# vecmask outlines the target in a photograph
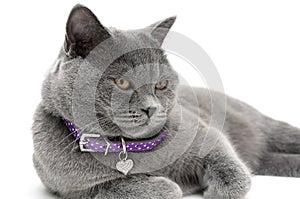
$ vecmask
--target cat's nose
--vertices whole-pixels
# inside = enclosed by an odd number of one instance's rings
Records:
[[[156,112],[157,108],[158,107],[152,106],[146,108],[140,109],[147,114],[148,118],[152,118],[150,117]]]

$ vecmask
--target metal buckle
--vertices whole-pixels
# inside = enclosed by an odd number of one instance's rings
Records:
[[[102,135],[92,134],[82,134],[80,138],[79,145],[80,146],[80,150],[83,152],[97,152],[97,151],[90,149],[84,148],[84,145],[88,143],[89,142],[85,141],[85,138],[89,137],[93,138],[97,138],[101,136]]]

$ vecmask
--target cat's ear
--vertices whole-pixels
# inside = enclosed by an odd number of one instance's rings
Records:
[[[159,43],[160,45],[162,44],[170,29],[173,25],[176,19],[176,16],[173,16],[161,21],[155,23],[149,26],[151,33],[152,37],[156,39]]]
[[[79,56],[86,57],[91,50],[95,47],[101,42],[110,37],[108,30],[102,25],[94,14],[88,8],[78,4],[71,10],[66,26],[66,31],[64,47],[65,52],[69,55],[73,57]]]

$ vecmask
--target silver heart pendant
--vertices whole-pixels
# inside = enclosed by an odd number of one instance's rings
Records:
[[[133,168],[134,162],[133,164],[133,160],[129,159],[125,160],[122,160],[118,162],[117,162],[116,166],[117,170],[121,172],[125,175],[127,175],[129,171]]]

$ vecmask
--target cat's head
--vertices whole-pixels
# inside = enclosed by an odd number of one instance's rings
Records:
[[[56,63],[45,80],[42,94],[44,107],[56,115],[73,121],[79,117],[86,118],[85,122],[90,120],[84,110],[95,117],[97,121],[90,121],[91,126],[100,126],[102,130],[101,134],[105,136],[122,136],[133,139],[147,138],[156,135],[164,126],[170,112],[175,103],[176,93],[176,87],[178,83],[177,75],[170,65],[164,52],[160,47],[175,20],[174,16],[142,29],[136,30],[122,31],[111,28],[104,27],[89,9],[80,5],[73,7],[67,22],[65,41]],[[108,57],[115,57],[107,66],[102,65]],[[93,98],[89,97],[88,91],[95,89]],[[81,108],[74,115],[74,106]],[[97,128],[87,128],[96,133]],[[81,129],[86,128],[78,124]],[[97,71],[102,71],[98,75]]]

